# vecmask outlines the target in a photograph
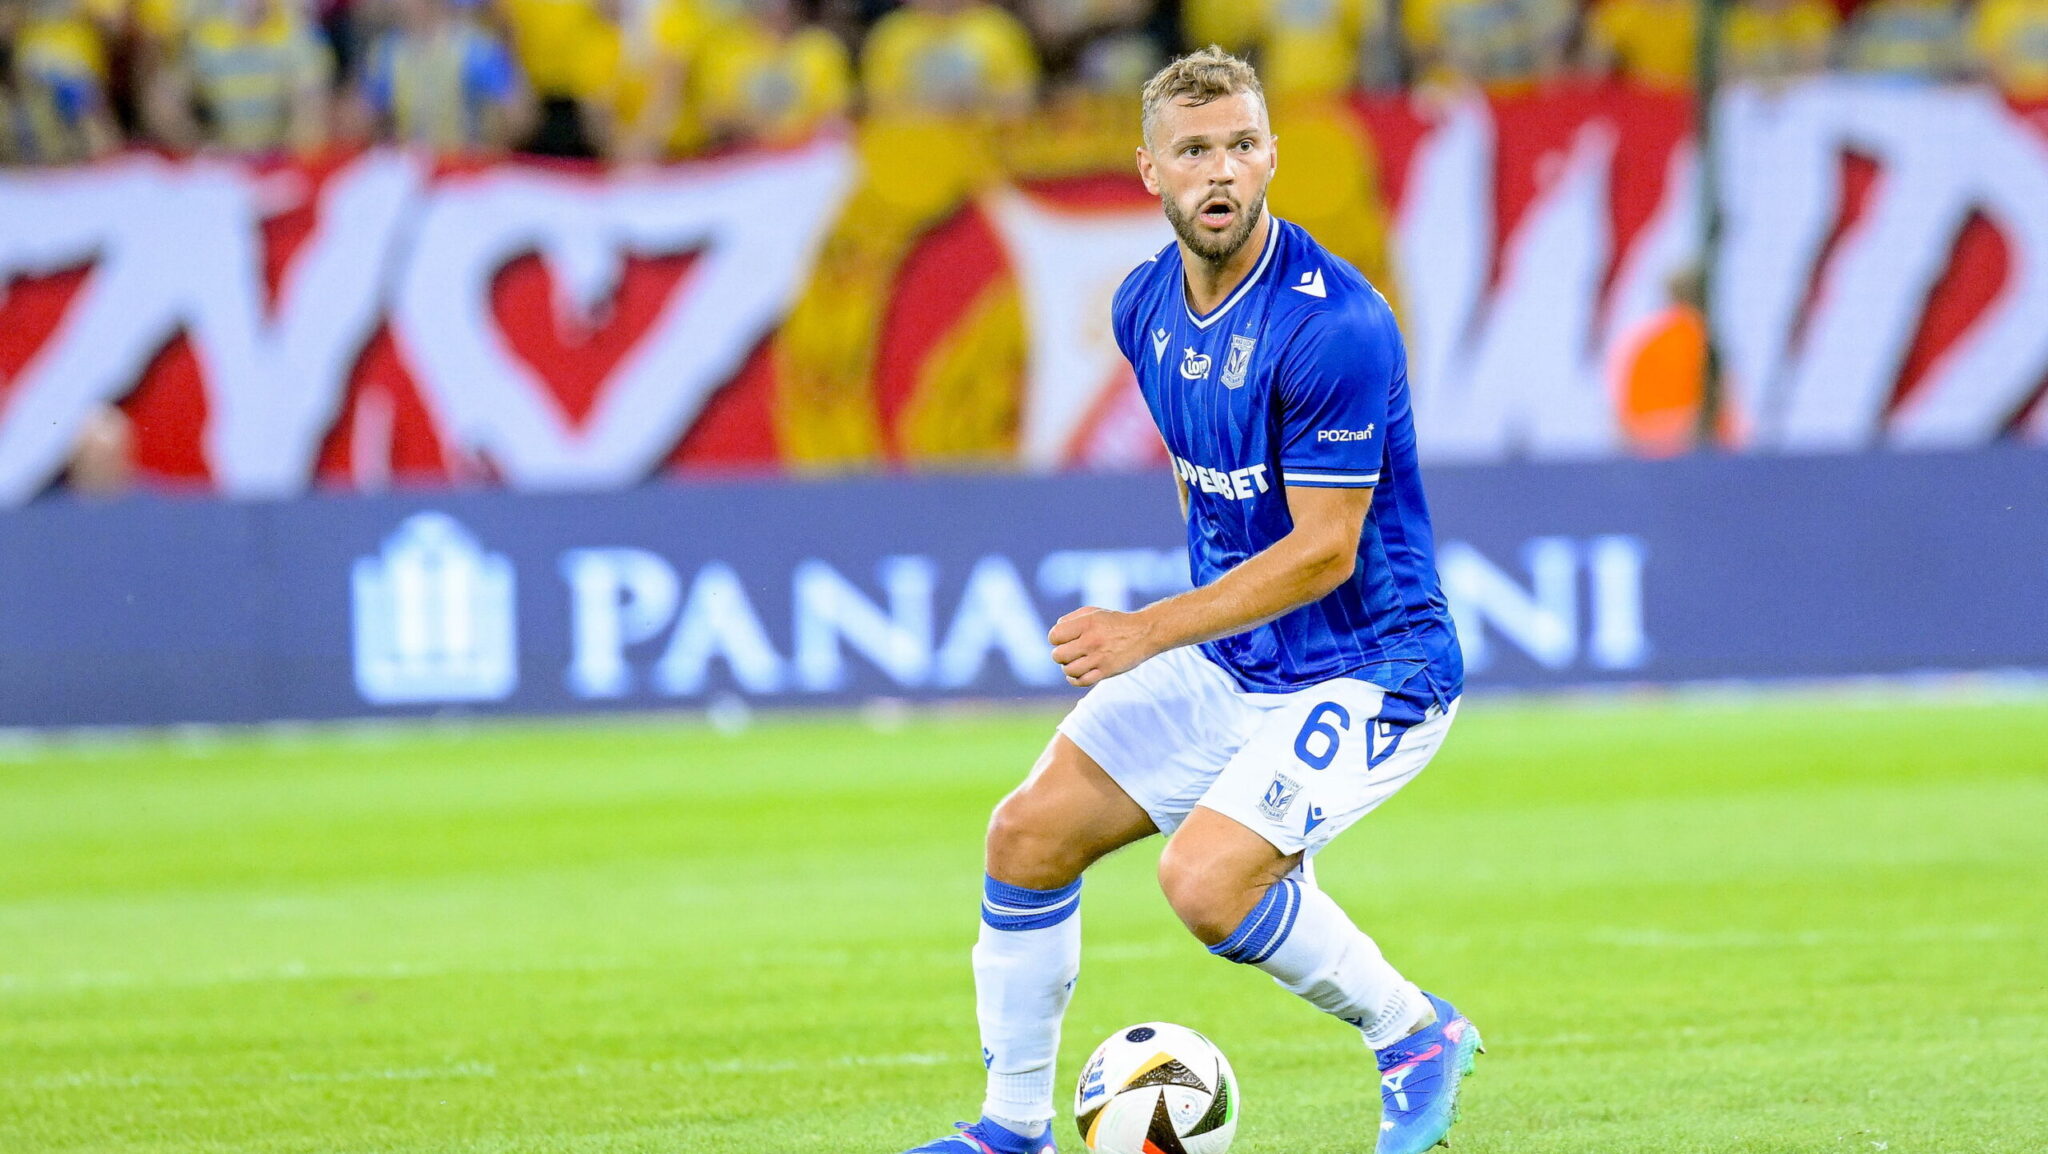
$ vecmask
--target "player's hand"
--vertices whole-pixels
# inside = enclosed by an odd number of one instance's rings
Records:
[[[1060,618],[1048,633],[1053,659],[1063,667],[1069,685],[1088,688],[1107,678],[1128,671],[1158,652],[1149,623],[1141,614],[1116,611],[1084,606]]]

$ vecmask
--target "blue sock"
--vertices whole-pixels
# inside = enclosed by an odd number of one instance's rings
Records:
[[[1054,889],[1038,890],[1004,883],[990,876],[985,876],[982,918],[987,925],[1000,930],[1025,930],[1047,928],[1060,923],[1077,912],[1082,881],[1078,879],[1066,886]]]
[[[1225,941],[1209,947],[1211,953],[1236,963],[1256,965],[1270,958],[1292,931],[1302,905],[1300,883],[1291,878],[1284,878],[1269,887],[1259,902]]]

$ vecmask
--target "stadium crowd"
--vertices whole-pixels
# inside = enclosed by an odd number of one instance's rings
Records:
[[[1692,85],[1700,5],[1690,0],[1198,0],[1161,5],[1134,0],[727,0],[0,0],[0,163],[61,163],[89,159],[128,144],[251,155],[314,152],[333,143],[389,140],[453,154],[511,150],[635,163],[687,156],[739,143],[786,143],[854,111],[963,114],[999,121],[1130,96],[1170,51],[1209,42],[1254,54],[1276,99],[1472,82],[1500,92],[1615,75],[1652,87],[1682,91]],[[1913,81],[1986,80],[2023,99],[2048,97],[2048,0],[1732,0],[1724,30],[1724,69],[1733,76],[1772,79],[1833,67]]]

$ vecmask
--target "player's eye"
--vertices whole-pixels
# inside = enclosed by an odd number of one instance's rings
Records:
[[[1253,146],[1253,141],[1249,138],[1238,141],[1237,147],[1240,152],[1249,152]]]
[[[1191,158],[1200,154],[1202,150],[1201,146],[1197,145],[1191,145],[1185,147],[1182,151],[1182,155]]]

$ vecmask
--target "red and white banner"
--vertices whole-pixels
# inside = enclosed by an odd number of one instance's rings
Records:
[[[890,221],[853,145],[826,140],[803,149],[617,176],[515,165],[442,170],[400,153],[373,152],[314,166],[252,168],[134,156],[90,169],[0,174],[0,502],[23,502],[50,483],[91,413],[111,401],[132,417],[140,468],[154,480],[260,497],[331,485],[494,483],[527,489],[621,487],[662,472],[990,460],[1047,469],[1154,461],[1158,445],[1106,331],[1108,297],[1122,274],[1169,238],[1156,206],[1124,175],[1008,182]],[[1830,80],[1779,94],[1732,91],[1719,110],[1718,171],[1725,214],[1712,312],[1744,443],[1764,452],[1950,446],[2048,437],[2048,121],[1977,89],[1908,89]],[[1506,100],[1363,103],[1345,114],[1377,159],[1424,450],[1438,460],[1603,456],[1623,452],[1611,379],[1617,350],[1665,304],[1669,276],[1697,258],[1699,156],[1682,100],[1605,87]],[[1276,208],[1290,213],[1290,170],[1318,165],[1315,152],[1292,152],[1284,118]]]

